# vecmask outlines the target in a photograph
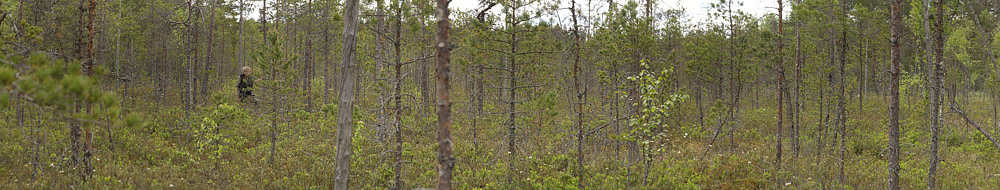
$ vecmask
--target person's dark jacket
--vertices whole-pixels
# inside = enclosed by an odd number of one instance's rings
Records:
[[[238,86],[238,94],[240,98],[249,97],[254,96],[252,92],[252,89],[254,85],[254,81],[251,77],[244,74],[240,74],[240,80]]]

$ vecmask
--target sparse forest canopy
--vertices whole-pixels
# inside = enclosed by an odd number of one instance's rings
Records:
[[[0,0],[0,178],[0,189],[400,189],[1000,189],[1000,61],[1000,0],[770,0],[762,11],[746,9],[757,0],[708,0],[700,7],[674,7],[691,3],[687,0]]]

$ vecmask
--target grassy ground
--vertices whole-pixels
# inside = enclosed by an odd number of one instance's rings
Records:
[[[815,100],[806,100],[801,120],[801,151],[795,156],[791,138],[783,139],[785,156],[780,172],[774,166],[774,125],[776,112],[773,99],[747,97],[731,140],[726,132],[706,152],[723,109],[706,107],[706,130],[701,129],[696,105],[692,99],[682,103],[665,127],[669,137],[667,148],[647,166],[633,152],[630,143],[620,141],[615,132],[627,127],[610,125],[588,137],[585,144],[585,182],[590,189],[817,189],[847,187],[854,189],[880,189],[886,184],[887,104],[880,95],[865,96],[864,111],[859,111],[856,97],[849,100],[844,183],[839,182],[839,147],[834,141],[833,121],[821,132],[820,114]],[[275,160],[271,160],[271,118],[266,105],[242,105],[227,94],[235,90],[229,87],[217,90],[211,101],[198,108],[189,121],[184,121],[184,112],[177,102],[153,103],[150,89],[137,89],[129,93],[143,96],[126,97],[125,107],[144,116],[147,125],[130,128],[101,126],[95,129],[94,172],[86,187],[102,189],[220,188],[225,189],[325,189],[331,187],[335,147],[335,120],[334,115],[324,111],[308,112],[294,109],[277,117],[278,132],[274,154]],[[540,94],[539,98],[520,107],[529,111],[519,121],[515,158],[509,158],[506,141],[509,137],[499,115],[472,117],[464,90],[455,90],[455,154],[458,160],[455,176],[458,189],[574,189],[576,185],[576,143],[570,103],[558,93]],[[77,170],[68,158],[68,124],[57,115],[28,107],[25,111],[26,125],[18,125],[16,110],[2,110],[0,134],[0,189],[63,189],[82,186]],[[1000,151],[956,115],[948,112],[942,138],[942,162],[938,177],[942,189],[1000,189]],[[386,189],[393,179],[393,128],[376,118],[373,95],[359,97],[351,188],[360,189]],[[403,177],[407,188],[433,187],[436,175],[433,109],[414,100],[403,118]],[[918,97],[907,97],[902,100],[902,183],[904,189],[923,189],[926,177],[929,137],[925,103]],[[972,118],[995,131],[996,121],[991,120],[994,102],[984,93],[973,93],[959,101]],[[585,124],[589,127],[603,126],[611,121],[608,110],[595,97],[588,106]],[[494,112],[499,108],[487,104],[487,111]],[[784,137],[792,136],[788,128]],[[169,95],[166,100],[180,99]]]

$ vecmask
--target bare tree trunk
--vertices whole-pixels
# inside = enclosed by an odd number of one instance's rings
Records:
[[[244,16],[244,12],[245,4],[244,0],[239,0],[240,7],[239,8],[239,45],[237,58],[240,69],[245,66],[244,61],[245,54],[244,53],[244,21],[245,23]]]
[[[192,0],[188,0],[187,3],[188,12],[187,17],[187,21],[184,23],[187,28],[188,32],[186,47],[187,51],[185,54],[186,58],[185,58],[187,69],[188,70],[186,84],[187,82],[187,87],[185,90],[186,95],[185,108],[185,121],[190,122],[190,113],[192,109],[194,100],[194,89],[194,70],[193,61],[192,54],[193,56],[195,46],[193,44],[195,40],[193,37],[195,31],[191,24],[194,11],[193,4]]]
[[[478,75],[476,80],[475,107],[476,110],[475,115],[476,117],[480,117],[484,115],[484,104],[483,104],[485,93],[484,77],[485,68],[481,66],[478,69]],[[478,119],[473,119],[472,130],[474,149],[477,153],[479,151],[478,140]]]
[[[891,0],[891,9],[890,20],[891,36],[890,40],[891,46],[891,52],[890,57],[892,61],[890,75],[891,73],[890,85],[891,83],[890,97],[889,142],[889,152],[888,157],[889,161],[888,172],[888,183],[887,188],[890,190],[899,190],[899,153],[900,149],[899,142],[899,79],[900,71],[899,67],[901,59],[901,51],[899,46],[900,42],[901,30],[900,0]]]
[[[428,69],[428,63],[425,61],[420,61],[418,64],[418,68],[419,70],[416,76],[417,78],[416,82],[418,83],[420,89],[422,102],[426,105],[430,104],[431,96],[429,86],[427,79],[429,74]],[[421,28],[421,34],[419,38],[424,38],[425,34],[425,29]]]
[[[25,40],[24,36],[25,30],[21,24],[23,20],[23,9],[24,1],[26,0],[18,0],[18,5],[16,18],[12,23],[12,29],[16,31],[15,32],[16,38],[18,42],[24,44]],[[0,19],[0,25],[6,19],[9,13],[4,13]]]
[[[579,68],[580,56],[580,41],[579,26],[578,22],[576,4],[575,0],[571,0],[571,5],[570,9],[573,23],[573,35],[574,39],[573,48],[574,53],[573,68],[574,87],[577,99],[576,108],[576,123],[578,131],[577,134],[577,176],[578,180],[577,184],[577,188],[582,190],[585,189],[584,178],[584,147],[584,137],[585,139],[583,121],[583,108],[585,91],[581,89],[581,86],[579,74],[580,66]]]
[[[449,17],[450,11],[448,7],[449,0],[437,0],[438,11],[437,12],[437,25],[438,29],[437,38],[437,61],[438,61],[436,73],[437,77],[437,102],[438,108],[437,112],[438,118],[438,132],[437,136],[438,146],[438,190],[448,190],[452,189],[452,172],[455,160],[452,156],[451,127],[451,106],[449,94],[450,92],[450,79],[449,75],[450,69],[450,64],[451,46],[449,40],[450,21]]]
[[[795,116],[793,120],[793,137],[794,141],[793,146],[795,157],[797,158],[799,157],[800,147],[799,139],[800,119],[801,109],[802,105],[800,104],[801,90],[801,85],[802,81],[801,76],[802,63],[801,46],[801,38],[800,29],[802,22],[798,20],[795,24],[796,42],[796,47],[795,51],[796,57],[796,61],[795,65],[796,69],[795,78],[796,76],[795,87],[795,101],[793,111]],[[796,0],[796,5],[800,4],[802,0]]]
[[[509,186],[508,189],[513,189],[515,164],[514,163],[516,152],[515,144],[516,134],[516,103],[515,105],[516,97],[516,78],[515,74],[516,68],[516,56],[512,54],[510,60],[507,60],[508,78],[508,96],[507,103],[508,111],[507,115],[508,139],[508,152],[509,158],[508,173],[508,177],[507,181]],[[512,43],[516,43],[516,29],[515,27],[511,33],[510,39]],[[511,52],[516,52],[516,46],[511,46]]]
[[[374,34],[375,55],[374,53],[375,71],[370,76],[376,85],[374,87],[377,92],[377,102],[376,106],[378,111],[375,112],[375,116],[376,120],[375,125],[376,130],[381,131],[383,130],[389,120],[385,112],[389,96],[387,87],[383,84],[389,77],[385,68],[388,62],[385,44],[386,44],[386,31],[385,22],[386,8],[384,0],[378,0],[374,2],[376,9]],[[381,142],[384,135],[381,132],[377,135]]]
[[[324,61],[324,99],[323,103],[328,105],[331,90],[336,88],[335,86],[334,77],[332,76],[331,69],[333,66],[333,53],[331,50],[331,38],[330,31],[332,28],[333,23],[329,23],[329,21],[327,21],[323,30],[323,35],[324,40],[323,47],[323,54],[327,56]],[[324,18],[328,18],[331,14],[331,12],[328,8],[324,8],[323,15]],[[336,70],[334,69],[333,73],[336,73]]]
[[[271,128],[270,159],[268,159],[270,166],[274,169],[275,160],[276,146],[278,135],[277,126],[277,122],[279,118],[279,107],[281,103],[279,103],[280,96],[277,92],[278,86],[271,86],[269,89],[271,93],[267,95],[270,97],[271,107],[271,121],[270,126]],[[277,74],[278,72],[278,64],[270,64],[270,76],[272,80],[278,78]]]
[[[86,57],[83,61],[84,65],[84,72],[88,77],[93,78],[93,68],[96,64],[94,53],[95,31],[94,23],[97,3],[95,0],[88,0],[88,5],[86,9],[87,14],[86,37],[86,49],[85,53]],[[92,147],[93,135],[91,127],[84,127],[83,162],[83,173],[82,179],[85,184],[92,174],[93,168],[91,162],[91,158],[93,155]],[[86,104],[86,113],[91,115],[92,111],[90,104]]]
[[[263,0],[262,9],[260,14],[261,16],[262,28],[263,32],[262,34],[263,38],[262,40],[265,45],[266,46],[268,42],[268,36],[267,17],[267,0]]]
[[[218,3],[214,0],[209,0],[210,6],[210,17],[207,47],[203,72],[203,76],[201,86],[201,95],[206,98],[206,104],[208,101],[208,88],[209,80],[211,69],[211,65],[213,57],[213,51],[215,24],[215,20],[216,6]]]
[[[202,18],[202,14],[201,10],[202,0],[196,0],[193,6],[194,16],[195,17],[188,21],[192,22],[191,29],[191,33],[192,43],[191,48],[192,54],[190,58],[192,64],[190,73],[191,77],[190,85],[191,89],[190,93],[192,101],[190,105],[193,110],[198,104],[199,92],[199,88],[198,83],[200,79],[198,76],[198,70],[200,67],[199,58],[200,37],[201,30],[200,26]]]
[[[704,90],[703,88],[698,81],[698,79],[694,79],[697,87],[696,90],[696,105],[697,103],[699,113],[700,131],[703,132],[705,131],[705,119],[704,121],[705,116],[703,106],[703,99],[702,95]]]
[[[401,84],[405,82],[402,77],[401,68],[403,64],[402,59],[402,23],[403,16],[402,7],[402,3],[396,3],[396,21],[394,41],[394,54],[395,52],[393,67],[395,75],[392,82],[394,86],[394,93],[392,97],[394,102],[394,126],[396,145],[395,156],[394,154],[395,163],[394,167],[395,177],[394,183],[392,189],[400,190],[404,188],[404,183],[402,177],[402,148],[403,144],[402,133],[402,121],[401,116],[402,112],[401,101],[402,93],[401,88]]]
[[[817,90],[817,94],[819,94],[818,105],[818,112],[820,112],[819,130],[817,134],[817,147],[815,153],[818,162],[822,154],[825,147],[823,139],[824,135],[825,136],[827,117],[825,96],[826,93],[822,92],[825,88],[824,82],[820,80],[819,84],[820,86]]]
[[[783,124],[782,126],[784,115],[783,115],[784,81],[784,69],[783,65],[784,57],[782,53],[783,47],[783,9],[783,0],[778,0],[778,30],[777,53],[778,58],[777,67],[778,78],[777,81],[778,85],[777,90],[777,103],[778,109],[776,120],[777,118],[776,141],[776,159],[775,161],[776,167],[779,171],[781,170],[782,154],[782,134]]]
[[[740,68],[740,62],[735,59],[737,59],[735,41],[736,37],[735,30],[735,17],[732,10],[732,1],[729,1],[727,8],[730,36],[731,40],[729,40],[730,50],[729,49],[730,57],[730,75],[734,75],[729,78],[730,82],[732,103],[730,106],[729,118],[733,121],[729,123],[730,127],[729,139],[730,141],[730,150],[735,152],[735,148],[734,138],[736,130],[735,129],[739,120],[738,116],[740,108],[740,100],[739,98],[742,91],[742,80]],[[781,104],[780,100],[777,104]],[[742,58],[741,54],[740,58]]]
[[[608,114],[614,116],[611,118],[620,118],[620,106],[619,108],[620,96],[614,93],[620,92],[619,77],[619,71],[618,67],[617,62],[612,62],[610,74],[612,90],[611,95],[612,102],[610,106],[610,112],[612,112]],[[619,139],[615,139],[615,159],[619,158],[621,154],[621,142]],[[619,122],[614,122],[615,128],[615,135],[621,135],[621,127]],[[717,135],[719,130],[718,129],[716,135]],[[720,81],[721,84],[721,78]]]
[[[507,42],[510,46],[506,53],[509,59],[505,60],[504,69],[507,73],[505,86],[503,90],[507,90],[507,98],[504,102],[507,108],[505,115],[507,115],[506,121],[506,125],[508,129],[507,139],[508,161],[507,184],[507,189],[518,189],[513,184],[520,180],[515,180],[515,163],[517,151],[516,148],[516,132],[517,128],[516,121],[517,112],[516,109],[517,101],[516,96],[517,88],[517,60],[518,50],[517,46],[519,41],[518,36],[519,32],[518,23],[514,17],[516,10],[522,6],[511,3],[505,6],[506,21],[509,38]]]
[[[867,65],[866,62],[867,61],[864,55],[864,50],[869,47],[867,45],[867,40],[864,39],[864,35],[860,29],[859,29],[857,33],[858,37],[858,66],[856,76],[858,96],[859,99],[858,104],[858,113],[863,114],[865,113],[863,103],[864,105],[864,93],[866,90],[865,85]],[[862,22],[858,22],[857,25],[858,28],[862,28]],[[862,42],[864,42],[865,46],[861,46]]]
[[[324,105],[329,103],[330,92],[331,86],[333,82],[332,77],[330,73],[330,69],[332,66],[332,54],[330,46],[330,36],[329,32],[331,23],[327,25],[323,30],[323,34],[322,34],[324,41],[322,45],[323,53],[326,57],[323,64],[324,64],[323,76],[324,80],[324,98],[323,103]],[[328,13],[324,14],[324,18],[328,17]]]
[[[352,145],[352,139],[354,135],[353,126],[354,126],[353,115],[355,83],[357,79],[356,74],[357,65],[356,49],[358,28],[359,0],[346,0],[344,11],[344,27],[343,34],[344,38],[342,52],[343,59],[341,61],[342,68],[341,76],[344,76],[343,83],[341,87],[338,109],[338,122],[337,147],[335,161],[335,173],[334,190],[347,190],[349,181]]]
[[[308,0],[306,8],[307,6],[306,16],[308,19],[306,24],[305,35],[304,37],[306,41],[304,50],[306,59],[304,76],[305,75],[304,81],[304,85],[306,93],[306,108],[305,108],[307,112],[312,112],[313,103],[312,90],[312,82],[314,70],[314,63],[312,41],[311,33],[312,29],[313,17],[312,0]]]
[[[159,64],[162,63],[162,56],[159,56],[166,51],[169,52],[169,50],[164,50],[163,46],[156,43],[158,41],[167,41],[162,39],[163,38],[162,31],[167,31],[163,29],[161,23],[158,30],[152,32],[150,44],[150,49],[154,50],[151,63],[153,63],[149,72],[154,76],[153,82],[155,83],[154,96],[156,100],[156,104],[158,108],[162,101],[164,93],[164,86],[166,86],[167,81],[165,81],[167,77],[165,72],[156,72],[156,71],[164,69],[165,64]],[[156,8],[154,6],[150,6],[151,12],[154,12]]]
[[[846,131],[847,114],[846,109],[846,71],[848,41],[847,36],[847,23],[849,20],[847,13],[848,9],[847,1],[843,1],[842,12],[843,19],[841,25],[842,26],[841,33],[842,31],[841,41],[839,73],[839,85],[838,112],[838,128],[840,136],[839,149],[840,153],[839,166],[840,182],[842,185],[846,185],[845,167],[846,163],[846,152],[845,145],[847,136]]]
[[[942,50],[943,37],[942,33],[943,27],[943,10],[941,1],[936,2],[938,14],[934,16],[935,20],[934,27],[933,40],[931,38],[930,28],[927,26],[930,21],[928,9],[931,8],[928,0],[924,0],[925,35],[927,36],[926,40],[928,69],[932,71],[928,76],[930,79],[930,100],[931,108],[930,112],[931,142],[931,154],[929,160],[929,166],[927,182],[928,189],[935,189],[936,176],[935,176],[940,158],[938,157],[939,149],[939,138],[942,122],[941,110],[942,96],[942,89],[944,77],[943,56],[943,48]],[[935,61],[931,62],[930,57],[931,53],[931,41],[935,42],[933,51],[935,56]]]
[[[89,73],[89,69],[87,59],[86,46],[88,39],[86,36],[86,20],[85,16],[86,10],[86,0],[81,0],[79,7],[80,12],[79,19],[79,33],[77,45],[78,53],[77,57],[80,59],[84,67],[85,72]],[[70,136],[71,150],[72,154],[70,156],[73,167],[75,168],[79,167],[81,155],[80,156],[81,146],[80,142],[82,134],[82,130],[78,122],[70,122]],[[76,102],[74,108],[76,111],[80,110],[79,102]]]

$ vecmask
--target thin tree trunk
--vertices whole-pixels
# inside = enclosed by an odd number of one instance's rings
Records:
[[[992,64],[996,72],[994,73],[1000,78],[1000,66],[996,60],[996,56],[993,52],[992,45],[989,41],[987,37],[991,35],[986,34],[986,30],[983,29],[982,24],[978,16],[979,15],[978,10],[973,7],[972,3],[967,3],[971,12],[975,15],[970,17],[972,17],[978,29],[977,31],[980,35],[983,43],[986,47]]]
[[[802,62],[802,58],[800,50],[801,44],[801,38],[800,29],[802,22],[798,21],[795,25],[796,41],[796,47],[795,51],[796,57],[796,61],[795,65],[796,69],[795,78],[796,76],[795,87],[795,98],[794,109],[793,111],[795,116],[793,120],[793,137],[794,141],[793,146],[795,157],[798,158],[800,150],[799,137],[801,110],[800,98],[801,96],[801,85],[802,81],[801,76]],[[802,0],[796,0],[796,5],[800,4]]]
[[[313,17],[312,0],[308,0],[306,8],[307,6],[306,16],[308,19],[306,24],[305,35],[304,37],[306,41],[304,50],[306,59],[304,76],[305,75],[304,81],[304,85],[306,93],[306,108],[305,108],[307,112],[312,112],[313,103],[312,88],[312,82],[314,70],[314,62],[312,42],[311,32],[312,30]]]
[[[941,100],[944,70],[943,63],[943,49],[941,48],[943,41],[942,30],[943,10],[941,6],[941,2],[936,2],[938,11],[935,17],[933,40],[931,38],[930,28],[927,26],[930,21],[929,14],[930,5],[928,0],[924,0],[925,30],[927,49],[928,61],[928,70],[932,70],[930,77],[930,102],[931,106],[930,110],[931,144],[931,151],[929,161],[927,184],[928,189],[935,189],[936,173],[940,159],[938,156],[939,152],[939,139],[942,122],[941,113]],[[930,58],[931,46],[932,41],[934,42],[933,51],[935,59],[932,63]]]
[[[418,82],[421,94],[421,99],[424,105],[430,104],[431,96],[428,81],[427,79],[429,74],[428,69],[428,63],[422,60],[418,64],[419,71],[416,76],[417,78],[416,82]],[[426,29],[422,28],[420,38],[424,38]]]
[[[784,115],[783,115],[784,81],[784,69],[783,65],[784,57],[782,53],[783,47],[783,0],[778,0],[778,30],[777,53],[778,58],[777,67],[778,78],[777,80],[778,86],[776,91],[777,93],[777,111],[776,142],[776,159],[775,161],[776,167],[779,171],[781,170],[782,154],[782,136],[783,124],[782,126]]]
[[[820,86],[817,91],[819,95],[818,104],[818,112],[820,112],[819,125],[819,130],[817,134],[817,147],[815,153],[817,159],[821,158],[825,145],[823,140],[827,119],[826,102],[824,101],[826,93],[822,92],[825,87],[824,82],[820,80],[819,84]]]
[[[846,152],[845,145],[847,136],[846,131],[847,114],[846,109],[846,69],[848,41],[847,36],[847,28],[849,20],[847,13],[848,9],[847,1],[843,1],[842,12],[843,20],[841,24],[842,26],[841,33],[842,31],[841,41],[839,73],[839,86],[838,111],[839,109],[838,118],[838,127],[840,136],[839,149],[840,153],[839,168],[840,183],[846,186],[845,164],[846,166]]]
[[[269,40],[268,41],[268,36],[267,17],[267,0],[263,0],[262,9],[261,14],[260,12],[261,18],[263,34],[262,32],[263,39],[262,40],[265,45],[266,46]]]
[[[338,109],[338,118],[337,147],[335,161],[335,173],[334,190],[347,190],[349,181],[352,145],[352,139],[354,135],[353,126],[354,126],[353,117],[355,83],[357,79],[356,74],[357,65],[356,49],[358,29],[359,0],[346,0],[344,11],[344,27],[343,34],[344,38],[342,52],[343,59],[341,61],[342,68],[341,76],[345,76],[340,94]]]
[[[323,50],[322,54],[327,55],[325,56],[324,65],[323,75],[324,83],[324,98],[323,103],[324,105],[329,104],[329,99],[333,81],[333,77],[331,76],[330,69],[332,66],[333,59],[332,61],[331,43],[329,31],[331,30],[332,23],[326,23],[322,33],[323,39]],[[323,18],[328,18],[330,14],[329,10],[324,8],[323,14]]]
[[[96,65],[94,49],[95,43],[95,18],[97,2],[94,0],[88,0],[87,13],[86,38],[87,36],[86,49],[85,54],[87,55],[84,61],[84,72],[88,77],[93,78],[93,67]],[[93,171],[93,167],[91,163],[91,158],[94,152],[92,150],[93,135],[91,127],[84,127],[83,164],[83,182],[86,183],[89,179]],[[91,105],[87,103],[86,108],[86,113],[91,115],[92,111]]]
[[[517,128],[516,121],[516,117],[517,113],[516,108],[517,101],[516,97],[517,85],[517,59],[518,51],[517,47],[518,43],[518,35],[519,31],[517,22],[513,18],[519,5],[514,5],[508,4],[505,12],[507,25],[509,32],[509,39],[510,48],[508,54],[510,59],[507,60],[504,68],[507,72],[507,85],[506,83],[507,97],[506,103],[507,109],[507,119],[506,123],[508,130],[507,138],[508,158],[508,177],[507,181],[508,189],[516,189],[514,183],[520,180],[515,180],[515,165],[514,161],[517,160],[515,156],[517,154],[516,147],[516,132]]]
[[[239,16],[239,45],[237,58],[238,60],[238,64],[240,68],[239,70],[242,70],[242,67],[245,67],[244,60],[245,55],[244,52],[244,13],[245,4],[244,0],[240,0],[239,3]]]
[[[574,37],[573,49],[574,53],[573,68],[574,87],[577,100],[575,107],[576,107],[576,123],[578,131],[577,134],[577,172],[576,172],[578,180],[577,184],[577,188],[581,190],[585,189],[584,180],[585,182],[584,171],[584,139],[583,112],[583,108],[585,91],[581,89],[581,86],[579,73],[580,67],[579,68],[580,56],[580,41],[579,26],[578,22],[576,4],[575,0],[571,0],[571,5],[570,9],[573,23],[573,39]]]
[[[740,121],[739,112],[740,114],[740,98],[742,91],[743,83],[742,79],[740,61],[736,61],[738,59],[742,60],[744,54],[740,54],[737,59],[735,42],[737,38],[735,31],[735,23],[736,18],[733,14],[732,7],[732,1],[729,1],[729,5],[727,7],[730,35],[730,56],[731,54],[730,63],[730,74],[735,76],[734,77],[730,77],[731,97],[732,98],[731,111],[728,116],[733,120],[729,123],[730,127],[729,137],[730,143],[730,151],[735,152],[736,148],[734,138],[737,126]],[[782,102],[778,102],[779,105]]]
[[[611,93],[612,104],[610,106],[610,113],[608,113],[614,117],[612,118],[620,118],[619,99],[621,97],[616,94],[620,90],[618,77],[619,77],[618,71],[618,67],[617,62],[612,62],[611,71],[611,78],[610,82],[613,90]],[[619,139],[615,139],[615,158],[618,159],[621,155],[621,143]],[[619,122],[615,122],[615,135],[621,135],[621,127]],[[721,84],[721,78],[720,81]]]
[[[21,24],[23,20],[23,9],[24,1],[26,0],[18,0],[18,5],[16,18],[12,23],[12,29],[16,31],[15,32],[16,38],[18,42],[24,44],[25,40],[24,35],[25,31],[23,27]],[[3,20],[4,21],[9,13],[5,13],[1,19],[0,17],[0,23],[1,25]]]
[[[190,75],[191,73],[191,81],[190,83],[191,89],[190,93],[192,102],[190,105],[192,110],[196,107],[198,103],[199,94],[199,88],[198,83],[200,79],[198,76],[198,70],[200,68],[199,57],[200,37],[201,30],[200,26],[202,18],[202,14],[201,10],[202,0],[196,0],[194,6],[193,4],[194,17],[192,20],[188,20],[194,25],[191,25],[191,38],[193,38],[192,43],[191,49],[192,53],[191,57],[192,65]]]
[[[705,116],[703,106],[703,99],[702,95],[704,90],[702,86],[700,84],[696,84],[697,88],[696,89],[696,103],[698,107],[699,115],[700,128],[700,132],[704,132],[705,130],[705,119],[704,121]],[[701,83],[696,79],[695,79],[696,83]]]
[[[476,104],[475,102],[476,110],[476,117],[481,117],[484,113],[484,106],[483,102],[485,98],[485,88],[483,80],[484,80],[485,68],[481,66],[478,69],[478,77],[476,83],[477,88],[476,89]],[[479,150],[478,141],[478,126],[477,124],[479,119],[474,119],[472,127],[473,139],[474,147],[477,154]]]
[[[862,30],[858,30],[857,34],[858,36],[858,59],[857,78],[856,82],[858,83],[857,85],[858,96],[859,100],[858,105],[858,113],[863,114],[865,113],[863,108],[865,87],[864,86],[865,82],[866,68],[866,57],[864,57],[864,49],[867,48],[867,41],[863,39],[864,37]],[[857,25],[858,28],[862,28],[862,22],[858,22]],[[861,46],[861,41],[865,41],[865,46]]]
[[[997,105],[999,104],[992,104],[993,108],[993,117],[994,121],[1000,121],[1000,106]],[[998,96],[995,87],[993,88],[995,89],[991,89],[991,96],[993,101],[995,102],[998,100]],[[994,124],[998,127],[996,132],[994,133],[1000,134],[1000,122],[994,122]]]
[[[188,8],[187,20],[185,24],[190,35],[187,36],[187,41],[186,45],[187,53],[185,53],[186,58],[185,58],[187,69],[188,70],[186,84],[187,82],[187,87],[185,90],[186,95],[185,108],[185,121],[191,122],[190,118],[190,114],[194,99],[193,93],[194,68],[193,64],[192,56],[194,52],[193,50],[195,46],[193,45],[194,41],[193,34],[194,30],[190,22],[193,22],[191,18],[193,17],[193,4],[192,0],[188,0],[187,4]]]
[[[899,143],[899,80],[900,70],[899,66],[901,61],[901,51],[899,46],[900,42],[901,30],[900,0],[891,0],[890,26],[891,30],[891,36],[890,40],[891,46],[890,56],[892,64],[890,73],[891,77],[890,82],[891,88],[890,92],[889,129],[889,152],[888,157],[889,161],[888,172],[888,183],[887,188],[890,190],[899,190],[899,172],[900,168],[899,161],[900,148]]]
[[[402,179],[402,148],[403,144],[402,133],[402,121],[401,116],[402,112],[401,101],[402,94],[401,85],[404,81],[402,77],[401,68],[403,63],[401,54],[402,48],[402,16],[402,3],[396,3],[396,21],[394,41],[394,47],[395,59],[393,65],[395,76],[392,82],[394,85],[394,93],[393,97],[395,114],[394,112],[394,127],[396,143],[394,173],[395,171],[393,189],[399,190],[404,188],[404,183]]]
[[[389,119],[386,118],[385,108],[388,96],[388,90],[384,83],[388,77],[388,73],[385,68],[388,60],[385,46],[387,37],[385,36],[386,30],[385,23],[386,7],[383,0],[379,0],[374,2],[376,9],[374,35],[375,54],[374,55],[375,69],[374,74],[371,75],[372,81],[376,83],[375,88],[377,92],[377,103],[376,107],[380,111],[376,111],[375,116],[377,121],[375,122],[376,130],[382,131]],[[378,137],[382,142],[383,135],[379,133]]]
[[[727,5],[727,14],[728,28],[730,33],[729,48],[728,52],[730,65],[729,66],[730,73],[729,74],[731,104],[729,106],[729,111],[727,117],[729,117],[732,122],[729,123],[730,129],[729,135],[730,145],[730,151],[735,151],[735,140],[734,142],[735,124],[738,121],[739,97],[741,90],[737,85],[742,83],[740,75],[739,66],[736,60],[736,50],[735,41],[736,37],[735,30],[735,17],[732,10],[732,0]]]
[[[437,37],[437,65],[436,69],[437,81],[437,98],[438,132],[437,136],[438,148],[438,190],[448,190],[452,189],[452,172],[455,160],[452,155],[451,128],[451,106],[449,94],[450,94],[450,64],[451,46],[449,40],[450,21],[449,17],[450,11],[448,7],[449,0],[437,0],[438,11],[437,12],[437,26],[438,30]]]
[[[215,20],[216,6],[218,3],[214,0],[209,0],[210,6],[210,17],[208,37],[208,42],[204,65],[202,82],[201,85],[201,95],[206,98],[206,102],[207,104],[208,92],[208,88],[209,80],[211,69],[211,65],[213,57],[213,50],[215,26]]]
[[[270,95],[271,109],[271,121],[270,125],[271,129],[270,157],[269,163],[273,170],[274,169],[276,148],[276,144],[278,136],[277,127],[277,122],[279,118],[279,114],[278,110],[279,104],[279,96],[277,93],[277,86],[272,86],[269,88],[270,92],[269,97]],[[270,64],[271,75],[271,79],[277,79],[278,68],[278,64]],[[265,52],[266,50],[269,48],[265,48]]]
[[[81,0],[79,7],[80,12],[79,19],[79,35],[77,44],[78,52],[78,57],[81,61],[84,67],[84,72],[90,73],[87,60],[86,45],[88,41],[86,37],[86,20],[85,16],[86,10],[86,0]],[[70,136],[71,150],[72,154],[70,155],[72,164],[74,168],[79,167],[81,155],[80,156],[81,148],[80,140],[82,135],[80,124],[77,122],[70,122]],[[74,110],[80,110],[79,102],[75,102]],[[73,172],[79,171],[78,169]]]

